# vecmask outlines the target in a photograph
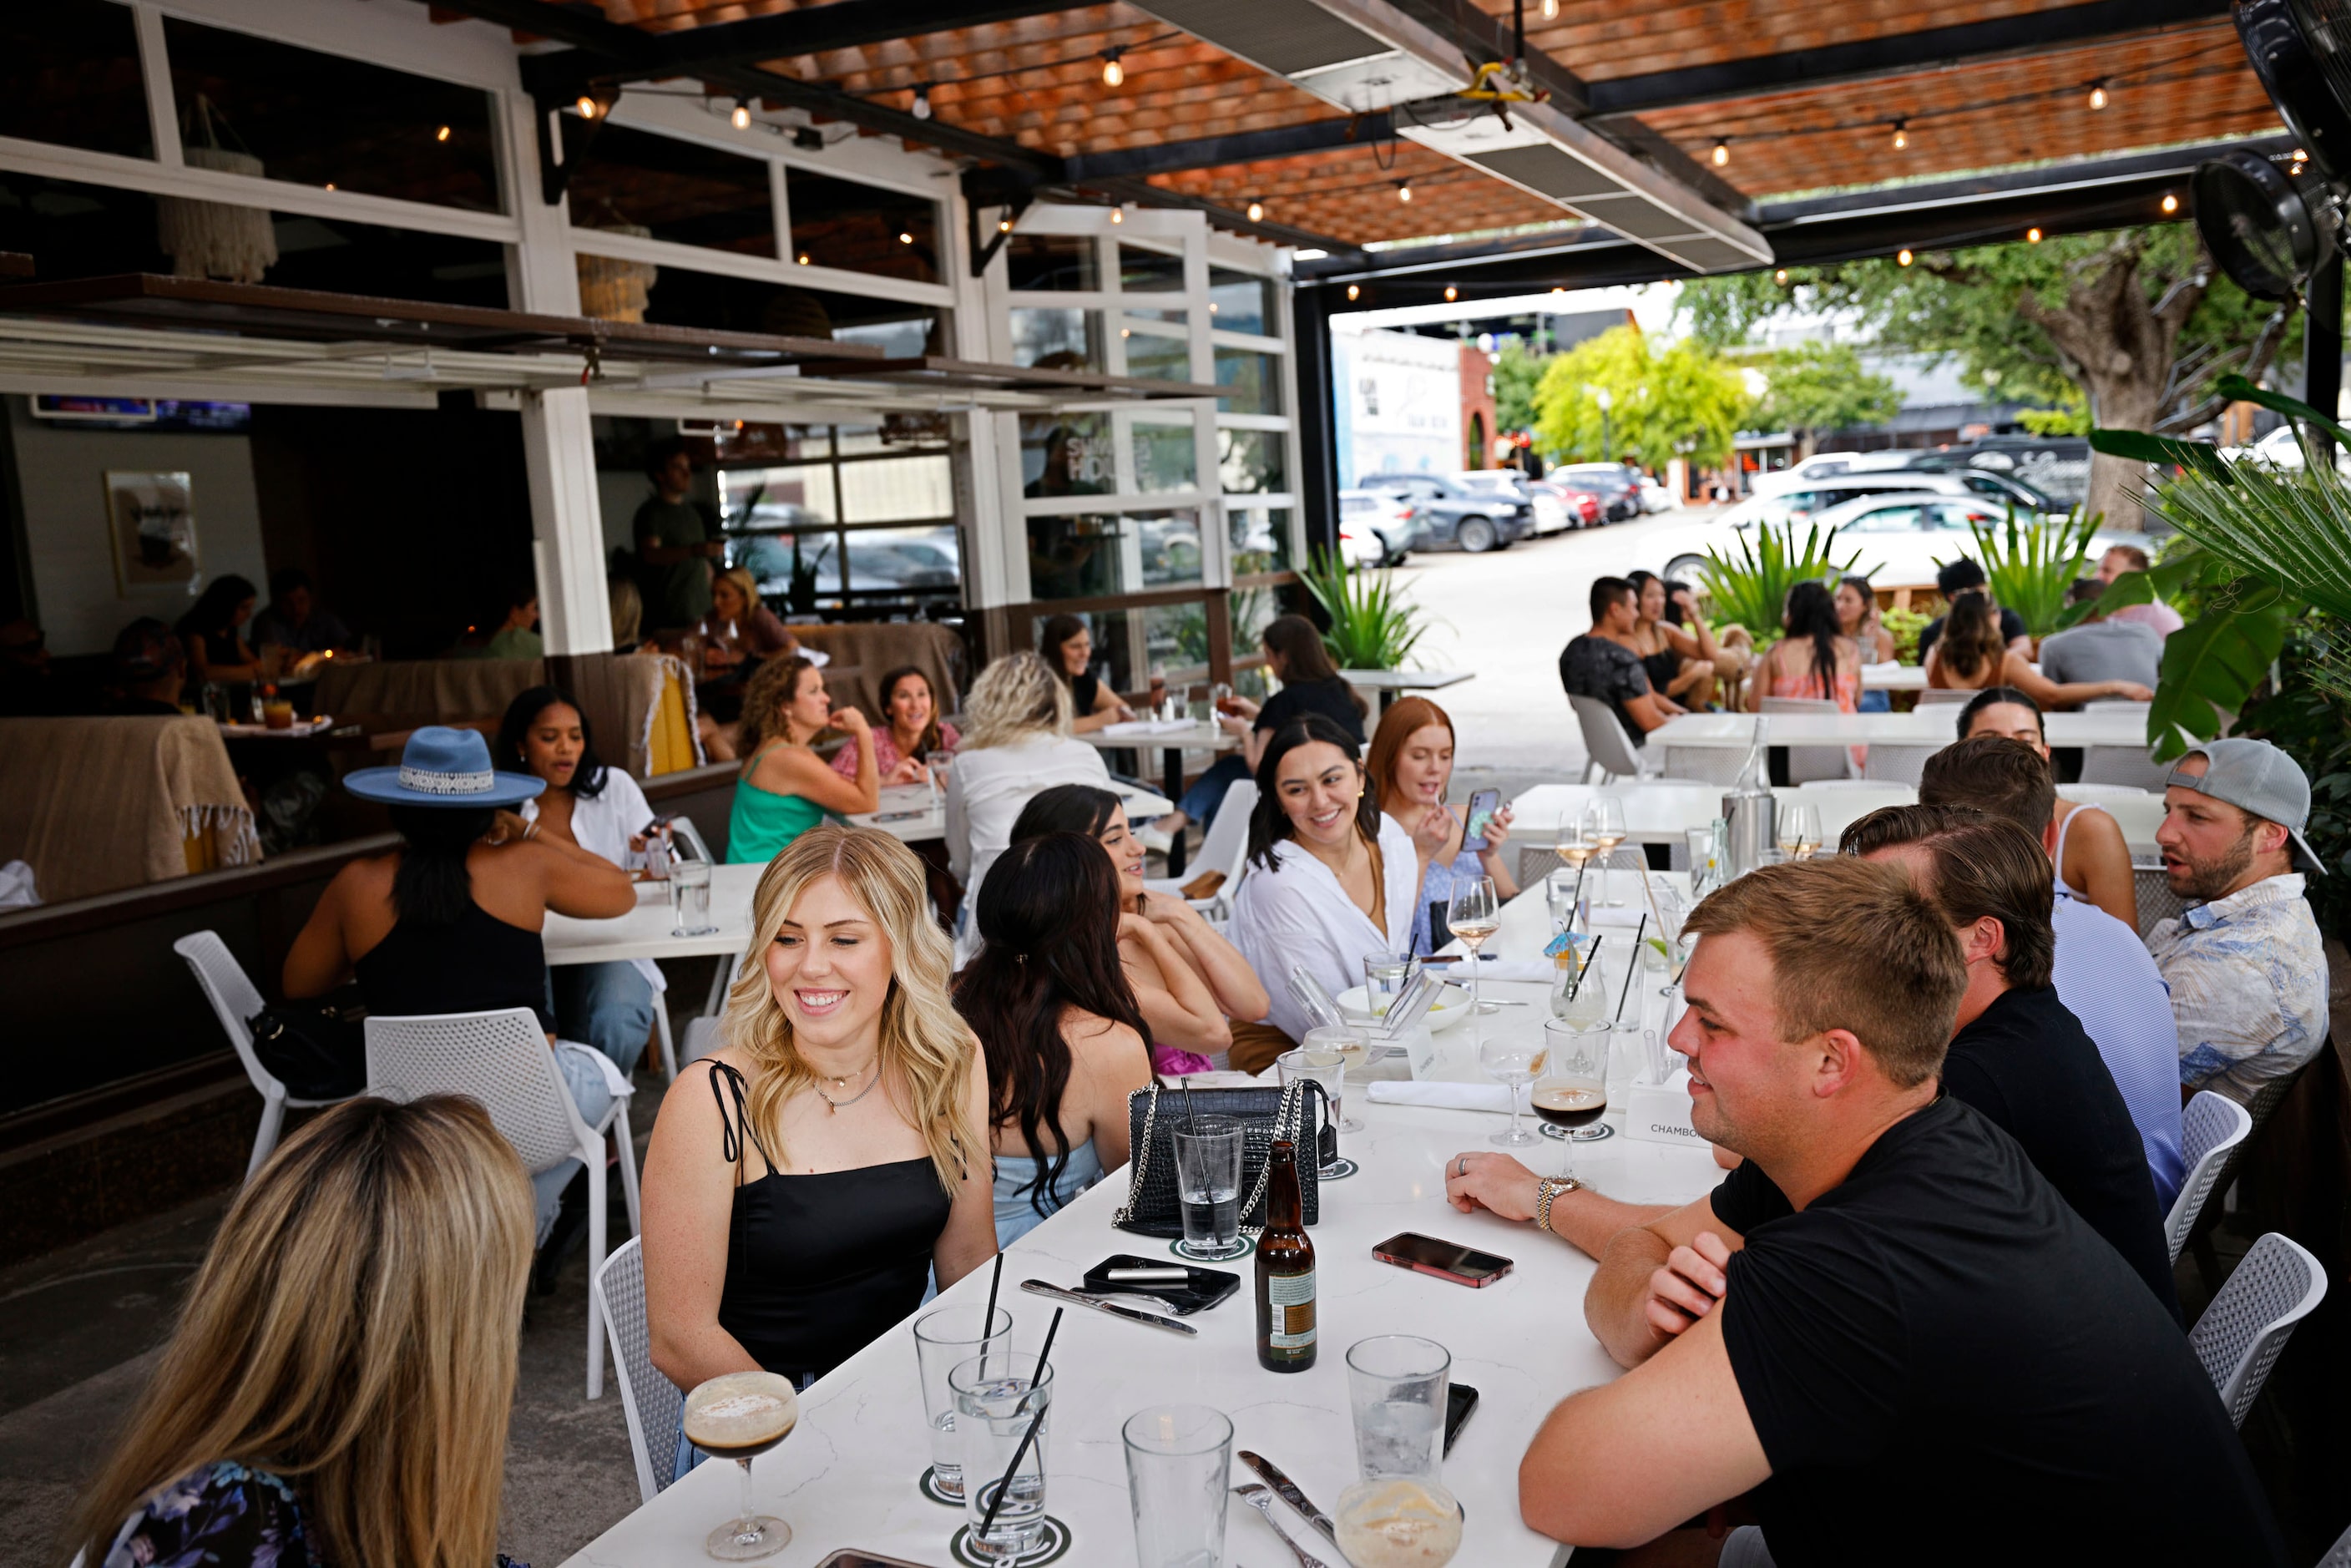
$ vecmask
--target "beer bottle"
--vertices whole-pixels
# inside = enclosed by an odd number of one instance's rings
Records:
[[[1259,1364],[1269,1370],[1286,1374],[1311,1368],[1316,1357],[1317,1325],[1314,1249],[1303,1225],[1301,1195],[1294,1143],[1280,1139],[1272,1144],[1270,1155],[1265,1226],[1258,1242],[1255,1265],[1257,1343]]]

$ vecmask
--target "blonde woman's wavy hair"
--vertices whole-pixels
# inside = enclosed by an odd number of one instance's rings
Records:
[[[975,1050],[971,1033],[951,1001],[952,946],[926,909],[923,862],[904,843],[883,831],[823,824],[801,833],[768,864],[754,893],[752,940],[728,997],[723,1036],[752,1060],[747,1106],[752,1124],[779,1169],[786,1159],[779,1131],[779,1108],[794,1092],[820,1079],[796,1050],[790,1020],[775,998],[764,956],[802,892],[818,878],[834,876],[881,927],[890,942],[893,982],[882,1010],[880,1060],[902,1113],[921,1132],[942,1186],[952,1196],[983,1147],[968,1118],[966,1096]]]
[[[1043,735],[1066,737],[1072,733],[1072,710],[1070,688],[1036,653],[1023,651],[1004,656],[987,665],[976,678],[965,703],[967,724],[959,749],[967,751],[1009,745]]]
[[[313,1560],[348,1568],[479,1568],[494,1561],[520,1319],[535,1235],[532,1191],[518,1158],[475,1100],[434,1095],[406,1104],[364,1096],[326,1112],[287,1141],[233,1203],[195,1279],[170,1343],[110,1461],[86,1498],[68,1547],[102,1563],[122,1522],[171,1481],[211,1462],[230,1461],[282,1477],[298,1494]]]

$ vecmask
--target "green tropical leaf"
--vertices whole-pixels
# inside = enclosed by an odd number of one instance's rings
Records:
[[[2297,420],[2312,423],[2327,432],[2336,441],[2351,447],[2351,431],[2311,404],[2260,386],[2233,371],[2217,378],[2213,387],[2216,394],[2233,402],[2250,402]]]
[[[2020,523],[2011,507],[2002,525],[1995,528],[1978,524],[1972,529],[1993,598],[2001,607],[2016,611],[2032,635],[2044,635],[2058,628],[2065,608],[2065,594],[2086,568],[2086,549],[2098,520],[2082,516],[2078,508],[2062,521]]]
[[[1317,551],[1301,580],[1331,620],[1322,641],[1341,669],[1395,669],[1404,667],[1426,629],[1421,609],[1397,594],[1391,570],[1352,569],[1335,552]]]
[[[2335,475],[2324,469],[2280,470],[2257,462],[2230,463],[2226,481],[2191,471],[2152,494],[2148,504],[2190,539],[2231,567],[2259,577],[2339,618],[2351,618],[2351,492]]]
[[[1759,639],[1767,642],[1782,634],[1782,618],[1789,591],[1801,580],[1826,580],[1855,571],[1861,554],[1857,549],[1840,565],[1832,556],[1836,531],[1833,527],[1824,535],[1816,524],[1809,528],[1801,549],[1795,544],[1793,521],[1780,527],[1760,523],[1750,537],[1740,537],[1735,559],[1710,549],[1697,572],[1715,620],[1745,627]]]
[[[2218,607],[2166,639],[2158,684],[2148,715],[2147,738],[2158,760],[2179,756],[2193,739],[2211,739],[2243,708],[2277,658],[2283,644],[2289,621],[2287,601],[2272,590],[2259,607]]]

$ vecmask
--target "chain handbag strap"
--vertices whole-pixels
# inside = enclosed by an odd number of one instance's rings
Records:
[[[1114,1224],[1124,1225],[1132,1219],[1135,1193],[1142,1190],[1148,1175],[1150,1153],[1153,1147],[1160,1086],[1155,1078],[1146,1102],[1144,1137],[1133,1158],[1134,1169],[1127,1199],[1113,1218]],[[1273,1122],[1273,1141],[1294,1141],[1303,1114],[1302,1083],[1296,1082],[1283,1087]],[[1238,1210],[1243,1215],[1254,1211],[1264,1197],[1270,1181],[1270,1157],[1262,1163],[1251,1194]],[[1262,1233],[1264,1226],[1239,1226],[1238,1233],[1254,1240]]]

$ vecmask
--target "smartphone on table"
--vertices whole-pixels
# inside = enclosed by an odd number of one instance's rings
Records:
[[[1489,789],[1473,791],[1467,810],[1463,851],[1470,852],[1482,852],[1489,846],[1485,831],[1499,807],[1499,790]]]
[[[1374,1247],[1374,1259],[1391,1265],[1429,1274],[1473,1288],[1483,1288],[1510,1272],[1515,1263],[1508,1258],[1416,1233],[1405,1231]]]
[[[1472,1386],[1456,1382],[1448,1384],[1447,1410],[1441,1456],[1448,1455],[1459,1432],[1479,1402],[1479,1391]]]

